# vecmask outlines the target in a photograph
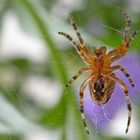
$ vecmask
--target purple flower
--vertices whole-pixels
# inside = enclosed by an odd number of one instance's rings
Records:
[[[113,119],[118,111],[125,105],[127,111],[127,108],[125,100],[125,95],[120,85],[116,84],[115,90],[114,91],[109,101],[103,106],[102,107],[95,104],[90,97],[89,89],[86,95],[85,93],[84,105],[85,107],[85,113],[87,117],[92,123],[96,129],[100,131],[104,129],[109,120]],[[125,56],[113,64],[116,65],[120,65],[124,66],[124,67],[130,75],[134,82],[135,86],[134,88],[132,87],[131,86],[127,78],[124,76],[120,70],[116,70],[115,73],[118,77],[125,82],[127,86],[129,91],[129,94],[133,104],[137,102],[140,98],[140,56],[139,58],[138,54],[132,54],[132,53]],[[127,119],[126,117],[126,121],[127,123]]]

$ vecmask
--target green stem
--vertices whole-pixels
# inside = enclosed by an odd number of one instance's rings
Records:
[[[40,15],[39,17],[39,12],[35,9],[35,5],[32,1],[28,0],[16,0],[16,1],[21,3],[21,4],[31,16],[36,25],[39,32],[42,36],[46,45],[49,49],[52,59],[58,62],[62,62],[62,60],[60,56],[56,47],[55,48],[56,44],[53,41],[49,32],[47,28],[47,26],[42,19]],[[79,110],[76,103],[72,98],[71,95],[73,94],[72,89],[71,89],[67,95],[68,96],[64,95],[66,97],[67,103],[68,101],[67,107],[71,107],[72,111],[73,110],[75,117],[76,118],[74,118],[77,124],[79,131],[81,135],[81,140],[87,140],[87,137],[84,131],[81,121],[80,122],[81,118],[79,112]],[[68,80],[64,65],[62,65],[58,63],[57,65],[56,63],[57,74],[59,77],[63,85],[65,85]]]

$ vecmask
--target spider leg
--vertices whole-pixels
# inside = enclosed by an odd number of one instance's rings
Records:
[[[120,45],[117,49],[111,50],[113,51],[108,52],[107,56],[109,59],[111,64],[112,63],[116,61],[125,55],[128,51],[122,44],[121,47]],[[121,48],[122,48],[122,49],[121,50]]]
[[[136,36],[139,32],[140,30],[138,30],[133,33],[132,34],[129,40],[129,44],[128,47],[129,47],[131,43],[132,43]]]
[[[77,41],[74,41],[70,35],[63,32],[59,32],[57,33],[64,36],[70,41],[71,41],[72,44],[75,48],[76,46],[76,48],[79,53],[81,49],[80,46],[75,42]]]
[[[72,82],[74,81],[84,72],[90,72],[92,70],[89,68],[85,68],[81,69],[70,79],[66,85],[67,88],[70,84],[74,83]]]
[[[131,22],[130,18],[127,14],[127,13],[123,11],[124,12],[122,12],[125,17],[126,23],[126,25],[124,31],[124,35],[123,36],[124,42],[128,42],[126,44],[126,48],[129,48],[131,43],[132,43],[134,39],[139,31],[139,30],[134,32],[131,36],[129,40],[128,39],[128,35],[130,28]]]
[[[122,14],[123,14],[125,18],[126,24],[124,31],[123,36],[124,41],[127,41],[128,37],[128,35],[130,28],[131,22],[130,18],[127,14],[127,13],[123,11]]]
[[[117,60],[124,56],[128,51],[128,49],[136,36],[140,30],[136,31],[131,35],[131,36],[129,40],[130,41],[126,41],[117,47],[118,48],[113,50],[109,52],[108,52],[107,56],[111,58],[111,61],[112,63]]]
[[[86,54],[89,54],[89,50],[81,35],[75,22],[73,17],[71,16],[70,15],[70,20],[71,24],[73,27],[75,31],[80,42],[81,47],[83,48],[83,52]]]
[[[120,45],[115,49],[109,52],[108,53],[107,55],[111,58],[111,62],[113,62],[119,59],[125,55],[128,51],[128,49],[136,36],[140,30],[135,31],[130,37],[130,39],[128,39],[128,36],[130,28],[131,22],[130,18],[127,14],[126,12],[122,12],[125,17],[126,23],[126,24],[123,35],[123,43]]]
[[[82,38],[77,26],[75,22],[73,17],[71,16],[70,15],[70,20],[71,24],[73,27],[77,35],[81,45],[84,45],[84,41],[83,38]]]
[[[65,36],[70,42],[71,40],[72,45],[74,46],[81,57],[85,63],[89,64],[93,62],[92,56],[91,58],[88,50],[86,46],[85,45],[82,49],[80,45],[75,42],[77,41],[74,41],[70,35],[66,33],[62,32],[58,32],[58,34]]]
[[[123,43],[116,48],[117,49],[112,50],[107,53],[107,58],[109,58],[111,63],[112,63],[117,60],[124,56],[126,53],[127,55],[128,50],[126,46],[128,45],[128,42],[125,42]]]
[[[121,81],[118,77],[117,78],[113,72],[109,77],[111,78],[121,85],[125,94],[125,99],[127,104],[128,114],[128,118],[127,125],[125,133],[127,133],[129,129],[131,120],[132,109],[131,102],[130,98],[128,94],[128,90],[127,87],[123,81]]]
[[[114,50],[109,51],[107,54],[108,57],[111,57],[117,53],[117,49],[112,49]]]
[[[123,74],[127,77],[132,87],[134,87],[134,83],[129,74],[125,69],[124,67],[120,65],[117,65],[110,68],[113,70],[121,70]]]
[[[83,103],[83,96],[84,98],[83,94],[84,96],[84,91],[87,85],[94,77],[92,74],[91,76],[87,77],[82,84],[80,88],[80,94],[79,92],[80,100],[80,111],[82,120],[87,133],[89,134],[89,130],[87,126],[87,124],[85,118],[84,110]]]

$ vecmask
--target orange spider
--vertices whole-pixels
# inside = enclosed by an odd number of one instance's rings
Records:
[[[83,104],[83,99],[84,91],[87,85],[89,85],[90,95],[93,101],[97,103],[100,107],[101,106],[107,103],[111,96],[114,90],[115,86],[116,83],[120,84],[125,94],[126,103],[127,103],[128,114],[128,118],[126,130],[125,132],[127,133],[130,125],[132,108],[131,105],[131,101],[128,93],[128,89],[125,83],[115,75],[114,70],[120,70],[128,79],[132,87],[134,87],[134,84],[130,76],[127,72],[124,67],[120,65],[112,66],[111,67],[112,63],[116,61],[128,53],[128,49],[138,32],[139,31],[135,31],[129,38],[129,33],[131,21],[128,15],[124,12],[123,13],[126,21],[126,25],[124,30],[122,43],[115,49],[108,52],[107,53],[107,49],[104,45],[99,48],[94,47],[92,51],[90,51],[87,45],[84,41],[80,34],[72,16],[70,18],[71,25],[72,25],[78,37],[80,44],[77,44],[77,42],[73,40],[71,36],[70,35],[63,32],[58,32],[58,34],[62,35],[69,39],[83,60],[88,66],[88,67],[80,69],[77,74],[73,76],[71,80],[68,82],[66,86],[68,86],[75,80],[84,72],[90,72],[90,74],[83,82],[80,88],[80,94],[79,92],[80,98],[80,111],[84,126],[88,134],[89,134],[89,130],[86,123],[85,118]]]

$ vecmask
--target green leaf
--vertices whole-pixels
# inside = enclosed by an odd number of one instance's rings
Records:
[[[64,95],[61,100],[57,106],[53,109],[49,111],[50,110],[44,111],[44,112],[42,117],[40,121],[41,124],[46,125],[47,123],[47,126],[54,127],[61,126],[59,125],[64,125],[65,120],[66,116],[66,101],[64,97]]]

